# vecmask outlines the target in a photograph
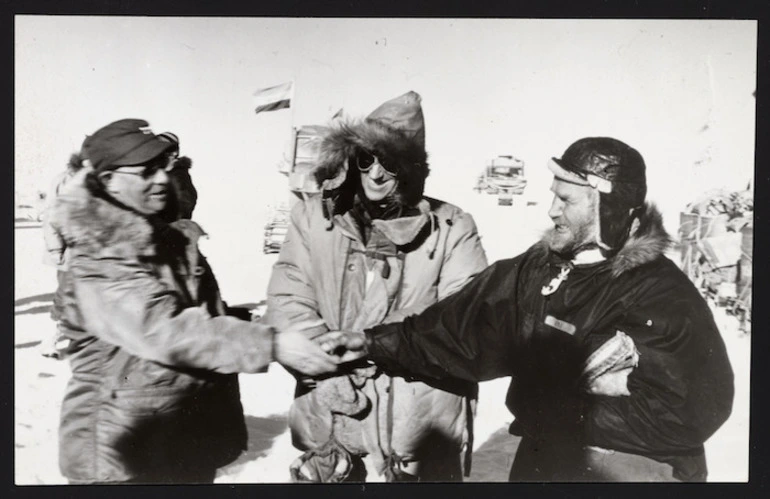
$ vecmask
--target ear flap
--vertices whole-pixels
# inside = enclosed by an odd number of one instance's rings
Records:
[[[600,232],[600,247],[605,250],[614,252],[621,248],[628,238],[635,212],[624,202],[619,202],[619,198],[610,194],[600,193],[599,208]]]

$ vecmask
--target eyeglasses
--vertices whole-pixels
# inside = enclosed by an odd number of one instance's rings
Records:
[[[393,168],[388,166],[381,161],[378,157],[367,151],[361,151],[354,156],[354,162],[359,171],[363,173],[368,173],[373,167],[375,163],[379,164],[384,173],[389,176],[394,177],[398,174]]]
[[[140,176],[145,179],[153,178],[160,170],[162,170],[167,173],[172,171],[174,168],[174,161],[169,162],[156,162],[142,167],[142,169],[137,171],[130,171],[119,169],[112,171],[115,173],[138,176]],[[135,166],[139,167],[140,165]]]

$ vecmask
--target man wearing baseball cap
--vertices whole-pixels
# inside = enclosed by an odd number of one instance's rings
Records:
[[[646,201],[646,166],[639,152],[617,139],[591,136],[574,142],[560,158],[551,159],[553,203],[548,214],[555,225],[542,240],[517,257],[496,262],[457,293],[402,322],[376,326],[361,334],[334,332],[318,339],[327,351],[347,348],[341,360],[354,360],[365,355],[386,371],[439,380],[454,377],[475,382],[512,375],[506,404],[516,418],[510,432],[522,436],[510,474],[510,481],[703,481],[708,476],[703,444],[723,423],[731,412],[734,390],[732,369],[709,307],[688,278],[663,254],[670,242],[657,209]]]
[[[273,359],[310,376],[335,371],[335,360],[298,332],[289,331],[277,336],[270,327],[227,316],[213,273],[196,246],[203,229],[188,219],[166,224],[159,215],[166,205],[168,193],[168,151],[174,144],[156,137],[145,120],[123,119],[101,128],[85,139],[81,151],[94,167],[69,185],[56,199],[51,220],[70,248],[69,270],[63,284],[62,330],[71,341],[69,352],[72,375],[62,404],[59,446],[60,471],[73,483],[188,483],[213,481],[216,469],[236,459],[246,445],[246,432],[236,373],[262,373]]]

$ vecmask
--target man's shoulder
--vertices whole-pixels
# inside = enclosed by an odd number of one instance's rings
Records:
[[[526,268],[527,272],[539,269],[545,265],[545,257],[547,257],[547,251],[541,243],[536,243],[522,253],[518,255],[498,260],[492,263],[485,271],[491,274],[502,276],[519,272]]]
[[[429,204],[430,211],[434,213],[440,220],[447,220],[450,224],[456,221],[464,219],[469,220],[473,220],[472,214],[466,211],[457,205],[448,202],[440,199],[428,197],[427,196],[422,199]]]
[[[696,310],[705,312],[708,308],[708,304],[689,277],[668,257],[662,255],[641,267],[629,275],[630,280],[626,282],[625,286],[629,286],[637,296],[636,300],[640,307],[648,306],[668,308],[668,304],[677,308],[681,314],[685,314],[684,303]]]

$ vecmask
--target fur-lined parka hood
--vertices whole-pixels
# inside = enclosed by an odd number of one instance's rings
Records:
[[[157,254],[159,242],[166,248],[185,248],[191,240],[196,242],[204,232],[196,223],[188,220],[181,220],[168,225],[158,219],[153,223],[151,219],[107,199],[94,195],[86,186],[87,171],[80,171],[55,200],[51,214],[51,223],[62,236],[67,246],[79,251],[94,255],[110,255],[120,257],[149,257]]]
[[[628,271],[655,260],[664,254],[672,242],[671,237],[664,228],[662,215],[657,207],[653,204],[648,202],[643,207],[638,218],[639,224],[637,229],[627,240],[620,250],[610,258],[613,278]],[[550,229],[537,245],[537,249],[545,258],[550,252],[548,245],[549,236],[554,229]]]
[[[335,197],[335,213],[341,213],[347,209],[360,181],[358,173],[348,162],[357,153],[364,150],[374,154],[385,164],[397,171],[398,186],[394,197],[401,206],[415,207],[422,198],[426,178],[429,172],[424,137],[424,123],[418,94],[410,92],[385,103],[363,120],[340,119],[334,122],[328,127],[320,145],[319,157],[314,176],[325,197]]]

